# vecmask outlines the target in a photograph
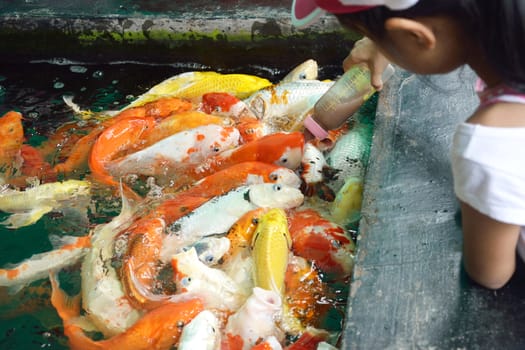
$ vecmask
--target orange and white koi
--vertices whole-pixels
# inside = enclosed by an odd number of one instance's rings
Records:
[[[292,240],[292,249],[295,254],[313,262],[317,266],[325,273],[331,277],[344,279],[350,276],[353,268],[355,245],[348,233],[344,228],[326,219],[315,210],[311,209],[289,210],[288,213],[289,227]]]
[[[169,98],[160,98],[156,100],[139,107],[128,108],[107,119],[103,120],[100,124],[93,127],[88,134],[79,139],[72,148],[67,158],[63,163],[55,164],[55,170],[59,173],[65,173],[67,174],[80,169],[87,164],[94,145],[101,133],[115,124],[129,118],[133,118],[142,119],[142,118],[151,119],[164,118],[174,113],[180,113],[192,109],[193,105],[190,101],[174,97]],[[137,148],[141,145],[135,145]]]
[[[47,278],[49,271],[56,271],[68,266],[76,264],[86,253],[90,246],[90,236],[84,236],[80,237],[68,236],[59,237],[53,236],[52,240],[56,249],[48,252],[36,254],[22,262],[10,268],[6,268],[0,269],[0,286],[7,286],[16,291],[33,282],[40,279]]]
[[[264,135],[263,123],[256,117],[242,100],[228,93],[222,92],[215,92],[211,93],[203,94],[200,109],[207,113],[230,118],[235,120],[235,126],[240,132],[242,144],[256,140]]]
[[[240,338],[242,346],[240,349],[247,350],[254,346],[259,339],[263,339],[267,337],[274,336],[281,341],[284,335],[278,327],[276,321],[281,317],[281,305],[282,307],[281,297],[277,292],[255,287],[251,294],[241,307],[232,315],[228,319],[224,332],[226,335],[226,342],[236,337]],[[229,347],[234,349],[239,347]]]
[[[302,158],[304,143],[304,134],[297,132],[293,133],[278,133],[266,136],[209,158],[199,166],[193,169],[192,177],[199,178],[207,176],[215,172],[226,168],[234,164],[250,161],[256,161],[268,163],[286,167],[293,170],[299,167]]]
[[[309,197],[316,195],[320,198],[327,201],[333,201],[335,198],[335,192],[325,183],[334,177],[337,171],[330,167],[329,167],[323,154],[319,149],[308,142],[305,145],[301,166],[301,177],[303,181],[302,188],[304,194]]]
[[[109,165],[110,171],[114,176],[121,176],[129,174],[134,174],[162,176],[167,176],[171,174],[175,178],[177,175],[176,170],[185,165],[194,165],[199,163],[213,155],[229,149],[238,145],[239,139],[239,133],[236,128],[210,124],[183,131],[172,135],[144,149],[115,160]]]
[[[165,138],[177,133],[204,125],[215,124],[225,126],[233,126],[233,119],[222,117],[212,115],[198,111],[190,110],[173,114],[163,119],[156,124],[152,131],[144,138],[142,147],[145,148]]]
[[[3,225],[13,229],[30,225],[35,223],[44,215],[50,212],[59,211],[72,208],[82,212],[86,212],[91,198],[90,193],[91,185],[88,181],[80,180],[67,180],[63,182],[57,182],[42,184],[27,188],[23,191],[16,190],[5,188],[0,191],[0,211],[2,211],[13,214],[1,223]]]
[[[63,322],[64,334],[68,337],[70,350],[99,350],[104,349],[121,350],[168,350],[177,344],[184,327],[203,310],[203,304],[197,299],[192,299],[175,303],[166,303],[149,312],[142,317],[126,331],[107,339],[97,341],[90,339],[74,321],[80,316],[80,305],[78,296],[74,298],[69,297],[60,287],[56,277],[51,273],[52,294],[51,299],[52,303]]]
[[[107,168],[109,163],[123,153],[130,153],[133,149],[137,145],[147,132],[151,130],[154,126],[155,120],[152,118],[127,118],[121,120],[104,130],[97,139],[93,146],[89,159],[89,166],[93,178],[102,183],[116,187],[118,187],[119,184],[109,172]],[[130,189],[128,192],[133,193]]]

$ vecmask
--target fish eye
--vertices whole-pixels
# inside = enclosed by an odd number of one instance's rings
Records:
[[[276,191],[280,191],[282,189],[282,185],[280,184],[276,184],[273,186],[273,190]]]
[[[188,286],[191,282],[191,277],[185,277],[181,280],[181,284],[184,286]]]
[[[278,174],[274,173],[272,173],[269,175],[269,179],[273,181],[279,180],[277,179],[279,178]]]
[[[299,75],[299,79],[303,80],[306,79],[306,73],[302,73]]]
[[[216,147],[213,147],[213,152],[217,152],[216,153],[220,151],[220,148],[218,146],[214,146]]]
[[[213,255],[209,255],[205,257],[205,261],[209,263],[213,262],[214,258]]]
[[[288,160],[287,158],[283,158],[281,160],[280,158],[280,162],[283,164],[286,164]]]

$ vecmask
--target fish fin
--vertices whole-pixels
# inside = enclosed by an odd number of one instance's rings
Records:
[[[41,206],[43,207],[36,208],[24,213],[16,213],[11,215],[5,220],[0,223],[10,229],[15,229],[31,225],[37,222],[44,215],[52,211],[54,207],[50,206]]]
[[[22,284],[12,285],[7,288],[8,294],[9,295],[15,295],[19,292],[28,285],[24,283],[25,284]]]
[[[66,294],[60,287],[58,279],[55,272],[50,272],[49,276],[52,288],[51,302],[60,317],[64,322],[68,322],[78,317],[80,313],[80,294],[73,297]]]

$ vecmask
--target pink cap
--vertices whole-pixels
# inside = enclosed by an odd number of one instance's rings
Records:
[[[401,10],[406,9],[416,4],[419,0],[293,0],[291,15],[292,15],[292,24],[299,27],[305,26],[311,23],[325,12],[336,14],[351,13],[367,10],[373,7],[380,6],[386,6],[393,10]]]

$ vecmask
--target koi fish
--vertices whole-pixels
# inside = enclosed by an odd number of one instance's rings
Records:
[[[113,160],[123,153],[128,153],[132,151],[147,132],[153,128],[155,121],[153,118],[126,118],[116,123],[104,130],[97,139],[93,146],[89,159],[89,166],[93,178],[102,183],[118,188],[119,184],[113,177],[108,170],[108,164]],[[128,193],[133,193],[130,189],[126,189]],[[123,185],[124,189],[127,186]]]
[[[326,153],[326,160],[329,166],[335,169],[339,170],[338,176],[329,182],[329,186],[336,192],[340,190],[348,177],[359,177],[364,179],[364,176],[370,153],[370,148],[373,132],[373,124],[357,122],[339,137],[331,150]]]
[[[308,142],[305,144],[305,148],[301,164],[301,177],[303,181],[302,186],[303,193],[307,196],[310,197],[315,194],[320,198],[327,201],[333,201],[335,198],[335,192],[325,183],[335,177],[337,171],[330,167],[328,165],[323,154],[319,149]]]
[[[266,135],[278,132],[290,132],[303,130],[303,121],[306,116],[313,108],[315,104],[320,98],[334,83],[315,80],[299,80],[297,81],[270,86],[260,90],[243,100],[257,118],[263,122]]]
[[[297,66],[288,73],[284,78],[279,81],[279,84],[284,84],[301,80],[313,80],[317,79],[318,75],[318,65],[316,61],[312,59],[308,59]]]
[[[337,224],[345,227],[358,221],[361,216],[361,208],[363,199],[364,181],[363,177],[348,177],[343,185],[337,193],[335,199],[330,208],[330,218]]]
[[[193,72],[186,72],[169,78],[154,86],[145,93],[132,102],[128,107],[134,107],[143,105],[145,103],[157,100],[159,97],[174,96],[191,99],[199,97],[208,92],[227,92],[240,98],[244,98],[261,89],[272,84],[269,80],[252,75],[240,74],[223,74],[215,72],[201,72],[195,71]]]
[[[257,287],[254,287],[252,293],[240,308],[232,315],[228,319],[224,332],[227,336],[227,343],[231,338],[239,337],[241,341],[242,347],[235,347],[238,349],[247,350],[254,346],[259,339],[263,339],[267,337],[274,336],[278,339],[283,339],[284,336],[277,326],[276,321],[280,317],[281,311],[281,297],[277,292]]]
[[[23,191],[8,189],[3,189],[0,193],[0,211],[14,213],[0,224],[9,228],[14,229],[30,225],[36,222],[44,215],[51,212],[73,209],[80,211],[86,211],[90,198],[90,190],[91,186],[89,182],[81,180],[67,180],[63,182],[56,182],[43,184],[28,188]]]
[[[88,337],[75,322],[80,313],[80,304],[78,296],[74,298],[69,297],[64,291],[60,289],[59,282],[54,274],[50,274],[52,289],[51,301],[64,325],[64,334],[68,337],[70,349],[75,350],[99,350],[103,349],[124,350],[132,349],[137,350],[168,350],[177,344],[184,327],[203,310],[203,304],[197,299],[193,299],[176,303],[167,303],[149,312],[142,317],[126,331],[108,339],[95,341]]]
[[[162,175],[167,176],[174,170],[186,164],[197,164],[212,155],[231,148],[238,145],[239,135],[238,130],[232,127],[224,127],[219,125],[211,124],[176,133],[140,151],[128,155],[122,158],[114,160],[109,166],[110,172],[115,176],[122,176],[128,174],[138,174],[156,176]]]
[[[269,336],[264,339],[251,348],[251,350],[283,350],[282,346],[275,336]]]
[[[217,268],[209,267],[200,261],[194,248],[188,250],[172,256],[171,263],[173,270],[173,279],[176,284],[178,293],[184,293],[198,298],[203,301],[206,308],[229,311],[237,310],[248,296],[246,292],[239,287],[225,272]]]
[[[106,336],[112,336],[122,333],[138,321],[141,315],[132,305],[124,290],[118,274],[113,264],[115,237],[132,222],[139,207],[132,207],[123,195],[122,200],[122,208],[120,214],[107,223],[96,226],[92,233],[91,246],[82,263],[81,271],[82,303],[88,319]]]
[[[331,306],[325,299],[328,291],[327,284],[323,281],[319,272],[313,265],[316,262],[310,262],[303,258],[298,256],[292,256],[287,267],[284,281],[285,285],[285,290],[283,298],[283,316],[281,322],[281,327],[289,334],[297,335],[301,334],[309,327],[319,327],[322,320],[328,312]]]
[[[69,236],[59,237],[53,236],[52,240],[55,250],[43,253],[33,255],[28,259],[10,268],[4,269],[0,269],[0,286],[9,286],[11,290],[16,292],[27,285],[39,279],[47,278],[49,271],[58,271],[64,267],[76,264],[86,253],[90,246],[90,236],[85,236],[79,237]]]
[[[301,210],[292,210],[288,212],[289,227],[292,240],[292,249],[295,254],[313,262],[324,272],[329,275],[333,275],[339,278],[345,278],[351,275],[353,264],[355,245],[348,233],[344,228],[324,218],[316,211],[312,209],[303,209]]]
[[[263,123],[255,116],[244,102],[238,98],[228,93],[213,92],[212,93],[203,94],[200,109],[207,113],[218,115],[227,118],[232,118],[235,122],[235,127],[239,130],[241,137],[241,144],[249,143],[263,136],[264,132]]]
[[[255,286],[281,294],[284,292],[284,284],[286,268],[288,264],[288,256],[290,252],[292,242],[288,228],[288,224],[286,214],[283,209],[277,208],[273,208],[261,216],[251,243],[252,254],[254,261],[254,277]]]
[[[0,174],[4,174],[3,176],[5,180],[15,173],[18,167],[17,160],[20,161],[20,148],[24,140],[24,135],[22,123],[22,116],[19,112],[9,111],[0,118]]]
[[[173,114],[163,119],[155,125],[152,131],[144,138],[142,146],[144,148],[148,147],[165,138],[177,133],[204,125],[215,124],[225,126],[233,126],[233,121],[229,118],[220,117],[197,111],[190,110],[179,113]]]
[[[302,204],[304,198],[301,192],[297,189],[279,184],[263,183],[236,188],[224,195],[216,197],[208,201],[187,215],[180,218],[169,225],[162,252],[163,260],[170,257],[177,249],[188,245],[203,237],[218,234],[225,234],[230,228],[242,215],[251,210],[261,207],[293,208]]]
[[[150,256],[157,256],[162,244],[162,239],[166,226],[164,220],[157,218],[156,219],[140,220],[123,234],[128,235],[127,251],[122,260],[122,267],[120,270],[121,281],[125,292],[128,296],[133,306],[142,309],[151,309],[157,306],[157,303],[149,303],[148,295],[152,293],[148,290],[144,294],[144,286],[153,286],[160,268],[159,263],[155,260],[150,258]],[[137,288],[140,284],[141,288]]]
[[[258,161],[285,167],[294,170],[301,164],[304,144],[304,134],[297,132],[292,133],[279,133],[268,135],[256,140],[224,152],[209,158],[200,165],[194,168],[191,176],[195,178],[201,178],[238,163],[250,161]]]
[[[80,138],[74,145],[65,162],[61,163],[55,165],[55,170],[59,173],[63,173],[67,174],[76,170],[80,170],[87,164],[94,145],[101,133],[110,127],[126,119],[130,118],[154,120],[158,118],[164,118],[174,113],[180,113],[189,110],[193,107],[192,103],[186,100],[172,97],[173,98],[160,98],[156,100],[139,107],[130,108],[115,114],[111,114],[110,117],[103,120],[92,128],[87,135]],[[114,150],[114,145],[106,144],[106,146],[112,146],[109,150]],[[125,134],[122,141],[127,141]],[[135,148],[142,145],[135,144]],[[128,139],[132,139],[128,133]],[[115,144],[120,146],[120,143]]]
[[[220,321],[210,310],[205,310],[200,313],[189,323],[184,327],[181,335],[177,349],[180,350],[215,350],[219,348],[221,340],[220,339],[221,334],[220,329]]]

